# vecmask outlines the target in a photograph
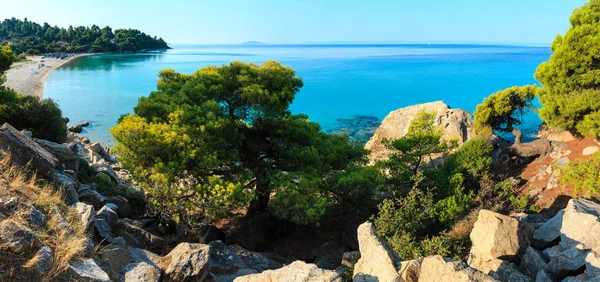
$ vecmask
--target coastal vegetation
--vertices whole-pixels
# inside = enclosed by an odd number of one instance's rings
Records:
[[[551,46],[553,53],[548,61],[541,64],[536,71],[535,76],[542,86],[542,90],[538,96],[541,104],[540,117],[552,128],[562,128],[585,136],[600,137],[600,91],[598,87],[600,80],[597,73],[600,49],[598,42],[600,35],[600,0],[590,0],[587,4],[575,10],[570,19],[571,26],[563,36],[558,35]]]
[[[151,50],[168,49],[169,47],[165,41],[161,38],[153,37],[135,29],[118,29],[113,32],[112,28],[107,26],[103,28],[93,25],[90,27],[81,26],[75,27],[61,28],[44,23],[43,25],[30,21],[26,18],[23,20],[13,18],[0,21],[0,45],[9,45],[16,54],[21,54],[26,53],[31,55],[55,52],[83,53],[86,52],[136,52],[146,50]]]

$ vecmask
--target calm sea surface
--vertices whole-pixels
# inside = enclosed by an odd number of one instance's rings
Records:
[[[182,73],[191,73],[207,65],[223,65],[235,60],[260,63],[270,59],[275,59],[295,69],[304,82],[304,86],[291,106],[292,112],[308,114],[310,119],[320,123],[326,131],[338,126],[337,119],[358,116],[372,116],[383,119],[390,111],[413,104],[442,100],[452,107],[460,108],[473,112],[482,99],[494,92],[515,85],[535,84],[533,75],[537,66],[548,58],[551,53],[548,47],[489,46],[463,45],[243,45],[175,45],[173,49],[163,53],[96,55],[80,58],[65,66],[53,71],[45,82],[44,97],[55,99],[60,104],[64,115],[70,118],[73,123],[88,121],[92,124],[84,132],[90,139],[110,145],[114,143],[108,131],[122,114],[131,113],[139,97],[147,95],[156,88],[157,72],[168,67]],[[525,127],[532,129],[540,123],[536,117],[530,116]]]

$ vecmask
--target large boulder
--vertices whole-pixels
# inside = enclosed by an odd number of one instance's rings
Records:
[[[59,161],[52,154],[7,123],[5,123],[0,129],[0,151],[7,152],[10,157],[12,162],[18,166],[23,167],[30,164],[32,168],[36,170],[39,174],[51,179],[54,179],[54,169],[58,167]]]
[[[387,159],[391,152],[382,142],[383,139],[397,139],[403,137],[407,134],[411,122],[417,114],[423,111],[430,113],[436,113],[436,125],[444,130],[443,137],[446,140],[457,138],[460,145],[475,136],[471,114],[466,111],[459,109],[451,109],[448,105],[441,101],[433,102],[406,107],[393,111],[386,116],[372,137],[364,147],[370,151],[369,159],[373,162]]]
[[[94,190],[85,190],[80,193],[79,196],[80,201],[90,204],[96,209],[98,210],[102,208],[106,203],[107,201],[106,197],[105,197],[96,191]]]
[[[435,255],[424,258],[421,265],[421,271],[419,279],[419,282],[438,282],[442,281],[447,282],[452,282],[475,281],[480,282],[484,281],[489,282],[497,280],[474,269],[468,267],[464,262],[445,259],[439,255]]]
[[[165,272],[165,281],[231,281],[236,277],[257,272],[248,268],[238,256],[226,245],[219,241],[214,241],[207,245],[203,244],[185,243],[181,243],[176,247],[166,256],[161,261],[161,265]]]
[[[120,281],[124,280],[125,275],[124,268],[129,264],[135,262],[124,242],[121,238],[114,238],[114,242],[108,245],[101,249],[98,255],[99,259],[103,261],[103,265],[107,265],[108,271],[109,276],[115,281]]]
[[[282,268],[274,270],[268,270],[258,274],[253,274],[239,277],[234,280],[236,282],[253,282],[257,281],[268,282],[277,282],[281,281],[292,282],[341,282],[342,280],[341,276],[337,271],[320,269],[314,264],[308,264],[302,261],[294,261],[294,262]],[[387,280],[379,280],[383,282]]]
[[[552,277],[556,279],[560,279],[564,278],[572,273],[577,272],[583,269],[586,263],[586,258],[589,252],[582,244],[576,246],[566,250],[552,257],[548,263],[544,268],[544,271]]]
[[[0,242],[12,252],[18,254],[23,253],[32,249],[36,247],[39,243],[38,239],[30,229],[20,224],[10,220],[4,220],[0,225]]]
[[[520,263],[520,257],[529,245],[533,232],[533,226],[525,222],[520,222],[514,218],[496,213],[488,210],[480,210],[477,220],[470,235],[472,246],[468,260],[469,265],[487,274],[491,272],[497,272],[502,265],[502,261],[508,261]]]
[[[57,158],[62,167],[63,170],[70,170],[77,173],[79,165],[79,159],[76,155],[68,146],[45,140],[39,139],[32,139],[37,143]]]
[[[528,247],[525,252],[524,256],[522,257],[522,261],[520,267],[520,271],[525,274],[535,279],[537,273],[545,267],[546,263],[544,259],[543,254],[537,250],[531,247]]]
[[[365,222],[358,227],[358,238],[361,257],[354,267],[354,279],[362,279],[362,277],[374,277],[382,281],[401,281],[399,273],[401,260],[398,256],[387,244],[387,243],[376,235],[374,225],[370,222]]]
[[[595,253],[600,253],[600,204],[598,204],[588,200],[582,200],[570,199],[564,213],[561,227],[560,244],[564,250],[577,246],[580,242],[584,244],[586,248],[592,249]]]

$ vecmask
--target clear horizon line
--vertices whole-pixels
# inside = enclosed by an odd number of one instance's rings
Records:
[[[520,42],[490,42],[468,41],[339,41],[307,42],[283,42],[275,43],[256,41],[244,41],[246,42],[232,43],[196,43],[184,42],[186,43],[178,42],[168,42],[168,44],[179,45],[385,45],[394,44],[417,45],[487,45],[491,46],[495,45],[510,46],[550,47],[551,43]]]

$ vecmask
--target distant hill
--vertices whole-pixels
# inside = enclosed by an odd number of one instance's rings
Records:
[[[248,41],[246,42],[241,43],[244,45],[260,45],[265,44],[265,43],[257,41]]]
[[[53,52],[67,52],[72,53],[95,52],[135,52],[151,50],[170,49],[166,42],[161,38],[153,37],[135,29],[118,29],[113,32],[112,28],[107,26],[103,28],[93,25],[89,27],[84,26],[61,28],[44,23],[43,25],[29,21],[26,18],[23,20],[12,18],[0,22],[0,45],[10,45],[12,50],[17,54],[27,53],[30,54],[39,54]]]

